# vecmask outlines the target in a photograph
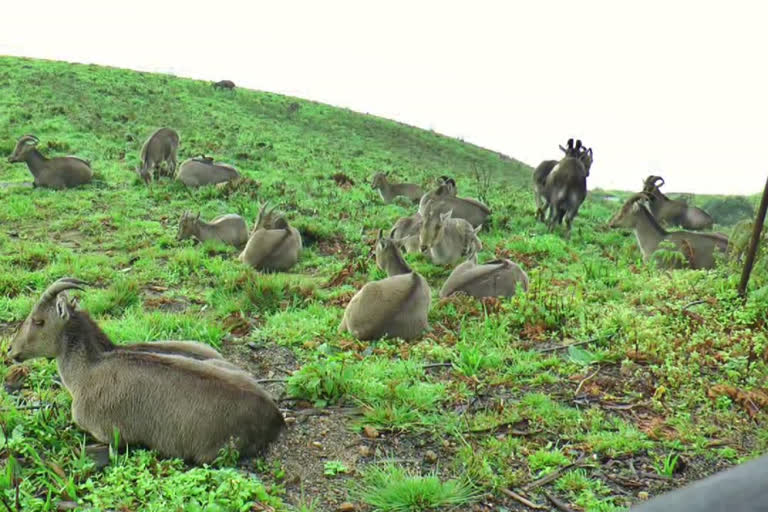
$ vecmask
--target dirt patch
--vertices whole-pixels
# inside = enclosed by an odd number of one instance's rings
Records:
[[[167,290],[165,287],[150,285],[143,289],[144,301],[144,308],[148,310],[159,310],[165,312],[176,313],[185,311],[190,305],[189,301],[182,297],[173,298],[166,296],[163,292]]]
[[[317,251],[326,256],[339,256],[340,258],[347,259],[351,258],[354,253],[354,249],[348,245],[342,237],[338,236],[333,236],[335,237],[318,240],[316,245]]]
[[[398,464],[422,473],[438,471],[442,478],[456,478],[448,469],[458,447],[454,442],[437,441],[426,435],[404,434],[383,431],[371,436],[362,432],[359,425],[363,423],[362,410],[354,407],[332,407],[316,410],[309,402],[285,399],[285,382],[265,382],[264,386],[277,399],[288,424],[288,428],[270,449],[266,457],[268,468],[277,463],[286,471],[283,479],[277,481],[272,473],[258,472],[266,484],[282,484],[285,489],[284,501],[295,507],[315,500],[316,510],[334,511],[344,502],[353,501],[350,491],[349,481],[371,464],[377,464],[392,459]],[[246,369],[258,378],[281,381],[301,367],[292,349],[271,344],[257,345],[226,338],[220,351],[227,359]],[[348,471],[334,476],[325,475],[326,465],[329,461],[340,461]],[[355,502],[358,510],[368,510],[365,506]],[[431,451],[435,458],[425,456]],[[252,461],[245,461],[246,466],[252,465]],[[487,510],[481,507],[472,510]]]
[[[267,461],[270,466],[278,461],[285,471],[284,483],[286,494],[284,498],[287,503],[294,506],[315,500],[319,510],[334,510],[343,502],[350,501],[348,480],[356,471],[362,457],[356,447],[360,444],[360,435],[352,431],[348,424],[348,419],[341,414],[306,416],[292,416],[290,409],[286,415],[288,419],[296,419],[270,450]],[[325,475],[325,464],[330,461],[340,461],[349,473],[333,476]]]
[[[80,248],[85,241],[85,235],[77,230],[69,230],[61,232],[55,233],[51,236],[55,240],[62,246],[74,249]]]

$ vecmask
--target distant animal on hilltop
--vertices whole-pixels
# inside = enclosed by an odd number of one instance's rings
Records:
[[[229,80],[220,80],[222,81],[215,82],[212,84],[214,88],[232,90],[235,88],[235,84],[233,81]]]
[[[70,278],[62,278],[51,285],[43,294],[11,343],[10,356],[18,361],[40,357],[55,358],[62,383],[72,396],[72,413],[74,422],[102,443],[113,443],[117,430],[121,444],[144,445],[165,455],[199,463],[211,463],[231,441],[242,456],[259,455],[267,445],[276,439],[286,423],[274,402],[252,377],[230,365],[222,366],[190,357],[132,350],[114,344],[85,311],[78,310],[64,292],[70,289],[83,289],[84,282]]]
[[[13,152],[8,158],[9,163],[25,162],[34,178],[33,187],[45,187],[57,189],[70,188],[89,183],[92,179],[93,172],[88,161],[75,156],[57,157],[49,159],[42,155],[36,147],[39,141],[36,136],[31,134],[20,137]]]
[[[137,173],[148,186],[153,180],[157,171],[158,176],[164,174],[170,177],[174,176],[177,165],[177,155],[180,139],[178,133],[174,130],[170,128],[160,128],[151,134],[142,147],[140,154],[141,166],[137,169]],[[163,164],[165,164],[165,169],[163,169]]]
[[[659,190],[665,183],[663,177],[652,175],[645,178],[643,191],[649,195],[648,204],[651,212],[656,220],[660,223],[664,223],[690,230],[711,230],[714,222],[712,217],[702,209],[687,204],[684,200],[672,200]]]

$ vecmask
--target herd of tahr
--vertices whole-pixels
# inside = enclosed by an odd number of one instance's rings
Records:
[[[12,341],[9,356],[17,362],[39,357],[56,358],[61,380],[71,395],[74,422],[101,442],[111,443],[116,428],[122,443],[148,446],[164,455],[201,463],[212,461],[230,441],[242,456],[255,455],[277,438],[286,423],[275,402],[248,372],[224,360],[218,352],[201,343],[174,341],[115,345],[85,311],[80,310],[65,292],[87,284],[75,278],[61,278],[46,289]],[[375,250],[376,263],[389,277],[363,285],[347,306],[338,329],[364,341],[387,337],[409,340],[419,337],[426,330],[432,291],[426,279],[407,265],[402,253],[420,252],[437,265],[457,265],[441,288],[440,297],[462,292],[474,297],[511,296],[528,288],[528,276],[516,263],[503,259],[478,264],[477,253],[483,247],[478,235],[491,214],[489,207],[476,199],[459,197],[455,180],[442,175],[435,188],[425,193],[418,184],[391,183],[385,173],[375,174],[372,185],[387,203],[401,197],[419,207],[413,215],[399,219],[385,237],[380,229]],[[683,255],[671,264],[707,269],[714,264],[714,252],[725,250],[729,241],[722,234],[664,230],[662,222],[692,229],[711,229],[712,219],[702,210],[668,198],[659,189],[664,180],[650,175],[642,192],[631,197],[611,220],[609,226],[633,229],[645,261],[667,240]],[[182,214],[177,238],[215,239],[242,249],[239,260],[261,271],[286,271],[298,262],[302,246],[301,234],[283,216],[264,205],[250,234],[243,217],[230,213],[207,222],[188,212]],[[586,182],[593,159],[592,149],[570,139],[563,148],[563,159],[542,161],[533,174],[537,218],[547,221],[551,231],[565,219],[567,235],[587,192]],[[157,173],[165,173],[191,187],[227,182],[240,176],[235,168],[204,156],[187,160],[177,167],[178,133],[163,127],[152,134],[142,147],[138,175],[150,186]],[[27,134],[19,139],[9,162],[26,162],[38,187],[67,188],[87,184],[94,176],[88,161],[75,157],[45,158],[36,147],[39,138]]]

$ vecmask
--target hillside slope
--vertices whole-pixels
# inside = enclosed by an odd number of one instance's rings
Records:
[[[0,57],[0,154],[9,155],[20,134],[35,133],[46,155],[76,154],[92,161],[97,179],[90,186],[64,191],[26,188],[27,167],[0,160],[0,276],[0,348],[5,354],[13,332],[49,283],[67,274],[93,283],[80,302],[116,342],[187,338],[209,343],[268,383],[292,425],[266,458],[232,466],[232,453],[212,467],[191,467],[138,448],[112,456],[105,468],[97,468],[82,448],[93,441],[71,423],[69,396],[56,378],[56,362],[38,361],[0,367],[0,377],[6,380],[0,415],[0,464],[18,479],[0,478],[0,501],[13,505],[17,490],[22,510],[51,510],[62,502],[96,510],[335,510],[346,501],[363,510],[414,510],[455,506],[463,510],[524,510],[508,494],[555,470],[563,473],[526,493],[535,502],[546,503],[542,488],[582,510],[621,510],[646,493],[656,494],[765,450],[766,317],[768,272],[759,262],[746,305],[735,296],[736,264],[725,263],[716,270],[664,272],[642,263],[633,235],[604,227],[621,203],[590,196],[582,209],[569,242],[534,221],[529,167],[492,152],[397,123],[279,95],[242,90],[220,91],[203,82],[115,69]],[[410,254],[407,261],[428,279],[434,293],[428,333],[417,341],[362,343],[336,331],[346,303],[363,283],[383,277],[370,253],[377,232],[414,210],[403,202],[385,206],[370,187],[370,174],[382,170],[429,187],[440,174],[456,176],[461,195],[486,198],[493,210],[492,221],[480,234],[484,247],[480,261],[505,256],[524,266],[531,280],[530,292],[505,300],[438,299],[437,292],[451,270]],[[200,211],[204,218],[239,212],[251,225],[263,201],[278,205],[302,234],[306,246],[298,266],[289,273],[260,274],[241,265],[234,250],[218,244],[176,240],[177,221],[184,210]],[[148,191],[133,173],[143,139],[159,126],[174,126],[181,135],[180,159],[204,153],[237,166],[252,181],[234,189],[210,187],[192,191],[165,179]]]

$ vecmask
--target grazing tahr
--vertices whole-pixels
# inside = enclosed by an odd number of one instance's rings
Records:
[[[389,182],[388,177],[388,173],[376,173],[373,178],[372,183],[372,187],[374,190],[378,189],[380,195],[386,203],[391,203],[397,196],[403,196],[417,204],[423,194],[423,190],[419,185],[408,183],[400,183],[398,184]]]
[[[419,234],[421,252],[428,252],[433,262],[437,264],[451,264],[466,258],[471,254],[482,249],[482,244],[477,236],[482,226],[473,227],[469,222],[461,218],[452,218],[452,211],[443,212],[437,203],[430,201],[425,206],[424,218]]]
[[[442,176],[437,187],[423,195],[419,202],[419,213],[424,217],[426,213],[427,203],[432,203],[432,208],[442,212],[452,211],[452,217],[467,220],[473,227],[477,227],[485,223],[488,219],[491,213],[490,208],[476,199],[456,197],[457,189],[456,182],[451,178]]]
[[[75,187],[88,183],[92,180],[93,172],[88,161],[74,156],[58,157],[49,159],[42,155],[36,147],[39,141],[37,137],[31,134],[22,136],[18,141],[13,152],[8,158],[9,163],[25,162],[34,178],[33,186],[59,189]]]
[[[543,195],[543,199],[549,210],[548,223],[551,231],[565,219],[566,225],[566,236],[570,236],[573,221],[587,194],[587,187],[586,182],[593,159],[592,148],[586,149],[580,140],[576,140],[576,145],[572,146],[572,139],[569,139],[567,148],[560,148],[565,150],[565,155],[546,177]]]
[[[423,220],[421,215],[417,212],[411,216],[399,218],[389,233],[389,238],[393,239],[406,253],[411,253],[420,252],[420,245],[419,234]]]
[[[215,162],[211,157],[202,156],[186,160],[181,164],[176,179],[189,187],[196,187],[226,182],[233,180],[240,177],[239,173],[233,166],[219,162]]]
[[[524,291],[528,291],[529,279],[526,273],[515,263],[507,259],[498,259],[481,264],[477,264],[477,255],[474,251],[467,260],[456,267],[445,282],[440,292],[441,298],[462,292],[470,296],[478,298],[489,297],[509,297],[514,296],[518,287]]]
[[[671,199],[661,192],[660,188],[664,185],[664,178],[652,175],[645,178],[643,191],[649,195],[648,204],[651,212],[659,223],[677,226],[690,230],[711,230],[713,226],[713,218],[705,211],[697,207],[688,204],[684,201]]]
[[[182,240],[193,237],[199,241],[213,240],[217,240],[236,247],[242,247],[247,243],[248,237],[248,233],[245,220],[239,215],[235,214],[228,214],[219,216],[215,218],[210,222],[206,222],[200,219],[200,213],[195,215],[187,211],[182,214],[179,224],[177,239]]]
[[[121,444],[144,445],[165,455],[199,463],[210,463],[231,440],[242,456],[257,455],[279,435],[285,424],[282,415],[273,401],[251,376],[231,365],[225,366],[192,357],[137,350],[115,345],[86,312],[77,309],[64,292],[69,289],[83,289],[85,282],[65,277],[52,284],[43,294],[11,343],[10,356],[18,361],[41,357],[56,359],[62,383],[72,396],[73,421],[101,442],[111,443],[117,430]]]
[[[709,269],[715,265],[715,252],[727,253],[728,247],[728,238],[724,235],[717,233],[697,233],[686,231],[676,231],[668,232],[659,224],[643,203],[649,200],[649,194],[639,193],[629,198],[618,213],[610,220],[609,227],[633,229],[644,260],[648,262],[663,242],[669,242],[683,257],[679,259],[653,257],[661,267],[676,268]]]
[[[212,84],[214,88],[232,90],[235,88],[235,84],[233,81],[229,80],[220,80],[222,81],[215,82]]]
[[[375,250],[377,266],[387,272],[388,278],[368,283],[350,300],[338,329],[339,332],[349,332],[359,340],[372,340],[382,338],[398,338],[409,340],[419,337],[428,326],[427,315],[431,300],[429,285],[424,278],[409,267],[403,258],[395,242],[388,238],[383,238],[380,230]]]
[[[244,263],[259,270],[270,271],[284,271],[290,269],[298,260],[302,247],[302,241],[300,233],[295,228],[291,227],[282,215],[275,212],[274,208],[267,210],[266,202],[260,209],[258,218],[245,248],[238,258]]]
[[[164,174],[170,177],[174,176],[177,165],[177,155],[180,139],[178,133],[174,130],[170,128],[160,128],[150,135],[142,147],[140,155],[141,165],[137,170],[137,173],[148,186],[154,178],[155,170],[159,175]],[[163,171],[162,163],[166,165],[166,170]]]

